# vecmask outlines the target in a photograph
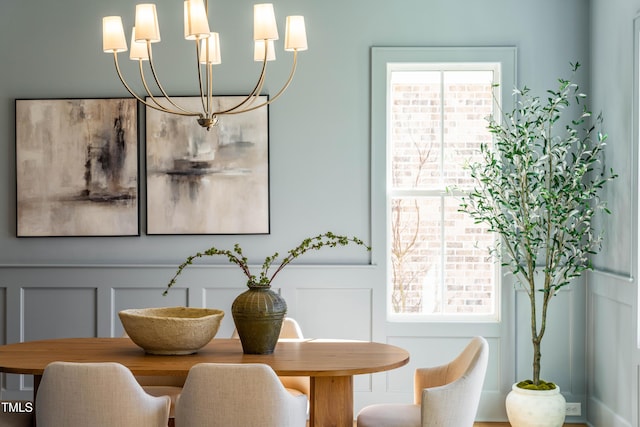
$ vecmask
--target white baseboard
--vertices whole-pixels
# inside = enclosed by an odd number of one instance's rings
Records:
[[[590,398],[588,404],[588,416],[589,420],[588,425],[591,427],[633,427],[630,421],[625,419],[599,400]]]

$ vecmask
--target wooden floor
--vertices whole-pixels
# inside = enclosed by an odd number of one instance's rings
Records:
[[[474,427],[510,427],[510,424],[507,422],[478,422],[474,424]],[[564,426],[573,427],[587,427],[586,424],[564,424]]]
[[[507,422],[476,422],[473,427],[510,427],[510,424]],[[587,427],[586,424],[565,424],[566,427]],[[354,427],[356,427],[356,424],[354,420]]]
[[[478,422],[474,424],[474,427],[510,427],[510,424],[507,422]],[[564,424],[564,426],[575,427],[587,427],[586,424]]]

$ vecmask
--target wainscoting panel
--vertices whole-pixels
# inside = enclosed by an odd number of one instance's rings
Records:
[[[97,337],[97,292],[95,288],[80,287],[76,288],[40,287],[36,288],[26,287],[23,291],[23,314],[22,319],[23,341],[30,341],[51,338],[86,337]]]
[[[618,345],[625,337],[632,336],[632,311],[629,305],[619,303],[603,297],[595,296],[593,302],[595,327],[593,331],[593,338],[599,344],[592,354],[594,370],[594,377],[589,379],[595,387],[593,396],[612,408],[615,413],[630,415],[631,411],[630,400],[619,396],[620,390],[631,390],[633,375],[630,375],[629,368],[632,362],[630,345],[623,347]],[[612,352],[613,347],[617,350]]]
[[[332,288],[334,289],[305,288],[297,289],[295,301],[296,311],[295,317],[301,325],[305,338],[325,338],[370,341],[372,334],[372,327],[371,323],[372,313],[372,293],[371,289]],[[354,379],[354,392],[370,392],[372,388],[371,381],[371,375],[356,375]]]
[[[296,317],[304,326],[303,331],[306,337],[360,340],[371,340],[372,333],[371,324],[371,289],[308,289],[297,289],[296,305],[297,309]]]
[[[79,287],[23,287],[21,291],[21,300],[19,305],[21,313],[20,324],[20,329],[23,341],[28,341],[52,338],[81,337],[97,337],[97,293],[95,288]],[[32,386],[32,377],[11,375],[6,382],[22,390],[30,390]]]
[[[611,274],[605,272],[595,271],[589,275],[588,323],[587,328],[589,361],[587,373],[589,393],[588,418],[594,426],[629,427],[633,425],[633,420],[637,415],[632,412],[637,409],[637,401],[634,403],[632,390],[638,386],[637,374],[638,366],[634,364],[634,351],[636,347],[633,337],[636,330],[634,312],[636,293],[636,285],[630,277]]]
[[[562,393],[576,393],[572,388],[576,387],[574,370],[584,369],[584,361],[578,362],[574,359],[575,353],[572,349],[572,345],[576,351],[580,351],[575,346],[584,343],[584,338],[571,335],[578,331],[582,331],[583,327],[576,328],[576,323],[584,324],[584,300],[585,290],[581,283],[575,283],[561,291],[550,301],[547,317],[548,324],[541,347],[542,358],[541,367],[541,378],[548,381],[552,381],[559,385]],[[529,307],[529,298],[525,292],[519,290],[516,294],[516,307],[518,331],[516,347],[527,351],[518,359],[516,379],[532,379],[532,350]],[[578,387],[584,397],[584,383]],[[542,308],[541,297],[538,309]],[[541,322],[538,318],[538,328]],[[581,363],[577,367],[576,363]]]
[[[225,315],[221,323],[220,328],[216,336],[220,338],[230,338],[235,328],[231,311],[231,307],[234,300],[245,289],[231,288],[207,288],[203,290],[204,294],[205,307],[220,309],[225,311]],[[274,287],[274,291],[278,291],[278,289]]]
[[[6,288],[1,287],[0,290],[0,312],[6,314],[0,317],[0,344],[6,344],[6,316],[7,311],[6,306]]]

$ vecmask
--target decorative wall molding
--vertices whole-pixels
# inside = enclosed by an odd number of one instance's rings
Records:
[[[632,427],[631,423],[621,417],[600,401],[592,397],[590,397],[588,401],[589,415],[589,426],[622,427]]]
[[[618,272],[610,271],[596,268],[589,273],[604,277],[605,277],[619,281],[622,281],[632,283],[636,280],[633,275],[629,273]]]

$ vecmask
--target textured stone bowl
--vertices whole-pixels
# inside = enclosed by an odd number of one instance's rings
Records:
[[[169,355],[182,355],[195,353],[213,339],[217,332],[224,314],[223,310],[204,308],[178,307],[165,307],[161,308],[151,308],[122,310],[118,313],[124,329],[133,342],[150,354]]]

